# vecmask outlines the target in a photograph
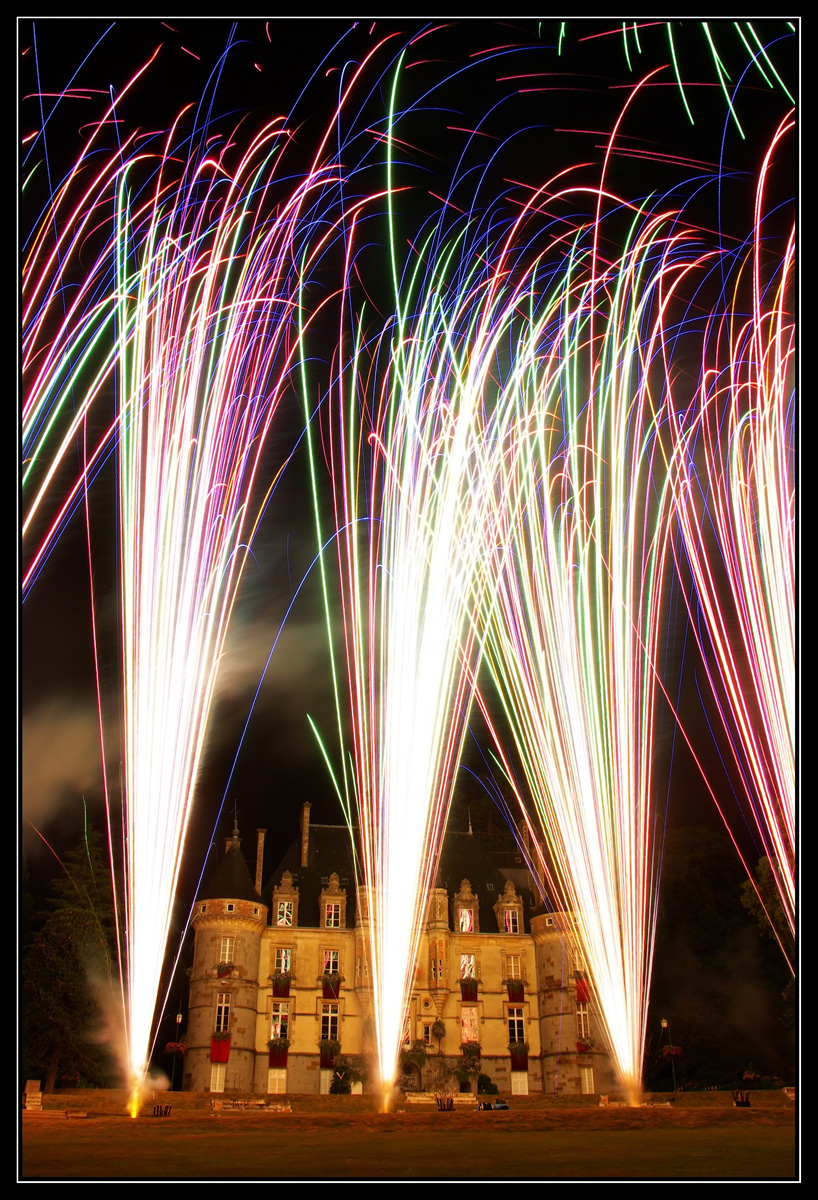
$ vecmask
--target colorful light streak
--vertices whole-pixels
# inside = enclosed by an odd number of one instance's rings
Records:
[[[516,353],[521,366],[510,401],[516,406],[518,446],[500,460],[501,493],[514,501],[497,509],[507,567],[501,572],[495,607],[487,615],[485,662],[495,683],[536,816],[524,807],[520,819],[546,848],[542,868],[557,896],[573,912],[607,1045],[623,1083],[632,1096],[639,1090],[656,914],[658,876],[652,767],[655,670],[662,615],[667,523],[666,468],[658,435],[664,385],[663,328],[674,291],[697,260],[690,235],[673,230],[676,213],[636,214],[619,260],[604,264],[596,253],[605,220],[600,217],[572,244],[558,295],[542,310],[534,279],[531,286],[532,322]],[[513,775],[498,736],[498,751],[510,779]]]
[[[674,482],[675,508],[683,540],[682,578],[692,580],[691,621],[713,697],[739,773],[749,822],[770,865],[790,932],[795,933],[795,568],[794,397],[795,330],[793,292],[795,253],[794,227],[790,232],[778,268],[770,269],[771,249],[765,231],[764,209],[773,156],[794,123],[783,121],[765,157],[758,185],[752,253],[738,274],[727,313],[712,318],[704,350],[701,381],[694,404],[677,422]],[[744,862],[752,880],[754,864]]]
[[[427,891],[431,885],[484,637],[553,866],[553,882],[574,908],[612,1054],[625,1082],[638,1087],[655,913],[651,730],[665,557],[666,475],[660,411],[668,375],[663,321],[675,289],[700,260],[672,215],[638,209],[622,250],[600,252],[614,198],[595,188],[596,215],[582,228],[560,216],[565,234],[538,251],[549,200],[581,192],[552,182],[527,201],[499,248],[475,235],[472,216],[448,195],[442,208],[466,215],[461,236],[418,238],[408,278],[399,278],[394,230],[390,248],[396,311],[372,343],[356,301],[358,212],[377,197],[343,198],[344,216],[322,224],[314,206],[342,194],[336,158],[320,167],[333,122],[300,180],[274,191],[288,131],[274,122],[231,167],[228,145],[185,152],[177,169],[172,136],[152,159],[127,141],[85,185],[85,154],[41,222],[25,272],[25,439],[36,493],[26,516],[28,537],[96,400],[116,376],[120,413],[89,446],[24,577],[28,587],[102,458],[119,436],[130,1067],[143,1073],[180,857],[223,642],[253,526],[261,452],[296,356],[323,304],[308,301],[311,269],[342,229],[346,247],[335,374],[324,446],[336,505],[333,535],[322,522],[317,436],[308,422],[330,637],[334,597],[327,560],[334,546],[346,661],[334,678],[340,744],[353,729],[336,781],[349,821],[360,823],[362,880],[369,900],[371,972],[381,1077],[392,1079]],[[731,398],[755,389],[784,406],[792,346],[779,290],[770,309],[758,270],[754,322],[742,329],[736,312],[726,324]],[[742,413],[731,439],[730,464],[717,465],[714,486],[742,497],[779,469],[785,417],[772,429]],[[724,407],[720,376],[710,373],[701,389],[702,411],[679,436],[683,453],[710,439],[710,460],[724,451],[723,431],[708,424]],[[792,553],[788,592],[785,556],[766,571],[784,582],[768,623],[779,663],[792,653]],[[749,592],[762,577],[748,533],[738,542],[736,580]],[[337,117],[382,41],[352,69],[344,68]],[[394,93],[386,131],[370,137],[389,148],[387,195],[395,195],[391,153],[395,137]],[[72,273],[88,245],[102,246],[71,300]],[[781,512],[772,510],[763,555],[776,548]],[[787,711],[776,739],[792,747],[792,712]],[[768,715],[782,686],[763,677]],[[780,474],[758,494],[788,496]],[[750,55],[759,72],[773,64],[761,50]],[[313,413],[305,357],[303,386],[308,415]],[[116,197],[115,224],[103,206]]]

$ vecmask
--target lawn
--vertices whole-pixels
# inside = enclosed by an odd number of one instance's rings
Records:
[[[269,1179],[274,1180],[347,1179],[485,1180],[540,1179],[793,1180],[796,1176],[796,1123],[792,1107],[753,1110],[661,1108],[627,1109],[539,1109],[489,1113],[466,1110],[442,1114],[425,1110],[388,1114],[345,1111],[340,1105],[335,1112],[249,1113],[218,1114],[173,1109],[168,1118],[154,1118],[148,1108],[137,1120],[104,1113],[71,1119],[53,1112],[23,1116],[21,1180],[118,1179]]]

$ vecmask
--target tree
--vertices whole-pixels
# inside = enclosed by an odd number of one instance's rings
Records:
[[[116,1068],[109,1046],[112,1038],[110,1029],[102,1036],[106,1019],[122,1021],[114,952],[114,914],[111,891],[111,875],[99,833],[90,826],[82,840],[63,860],[64,873],[55,880],[44,910],[35,921],[35,930],[23,962],[21,1021],[22,1063],[26,1076],[44,1075],[46,1092],[53,1091],[57,1078],[71,1076],[99,1083],[110,1081]]]
[[[682,1048],[682,1056],[675,1060],[676,1075],[683,1086],[726,1085],[737,1082],[750,1061],[759,1063],[762,1073],[789,1076],[792,1070],[791,1048],[775,1012],[780,1005],[776,981],[784,961],[769,942],[760,938],[740,901],[746,874],[732,844],[722,833],[702,828],[669,829],[665,839],[644,1068],[645,1083],[652,1091],[672,1086],[671,1063],[660,1053],[667,1042],[659,1023],[666,1018],[673,1045]]]

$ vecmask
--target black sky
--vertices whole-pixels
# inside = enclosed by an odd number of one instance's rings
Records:
[[[565,165],[588,162],[588,183],[597,181],[605,140],[632,84],[657,66],[666,69],[636,108],[623,135],[633,155],[616,158],[609,182],[633,198],[674,189],[685,203],[693,196],[703,224],[730,237],[745,238],[752,220],[752,175],[776,123],[790,106],[782,91],[748,72],[736,105],[748,138],[740,139],[728,115],[711,54],[698,22],[675,23],[675,43],[697,124],[690,127],[670,68],[666,33],[658,23],[643,26],[631,70],[616,22],[568,21],[559,55],[559,21],[458,21],[433,32],[409,49],[416,62],[405,74],[403,102],[418,104],[400,130],[408,143],[401,176],[411,189],[400,203],[406,237],[432,212],[465,146],[461,128],[481,127],[462,159],[453,201],[474,195],[485,212],[522,184],[536,185]],[[167,22],[151,18],[20,20],[20,132],[24,139],[49,115],[45,141],[38,144],[39,176],[20,206],[20,233],[25,241],[44,196],[72,160],[111,87],[117,91],[158,47],[157,59],[122,110],[123,127],[164,130],[186,102],[209,109],[213,129],[252,128],[274,115],[294,111],[305,159],[335,100],[340,73],[389,32],[397,35],[379,55],[362,92],[360,128],[384,117],[391,64],[421,23],[350,23],[319,18],[230,21],[222,17]],[[242,586],[213,714],[187,859],[187,899],[205,856],[221,802],[238,806],[240,824],[249,836],[258,824],[270,830],[270,862],[293,836],[296,811],[304,798],[313,801],[313,819],[336,822],[342,819],[306,720],[308,711],[323,727],[333,721],[327,658],[310,505],[305,496],[306,461],[303,448],[297,450],[267,509]],[[77,512],[25,602],[19,627],[24,841],[34,863],[45,858],[31,823],[59,847],[75,840],[82,821],[82,797],[101,823],[101,781],[90,615],[89,569],[83,515]],[[118,708],[113,473],[110,465],[93,484],[92,564],[100,609],[100,656],[109,712]],[[659,779],[666,778],[672,755],[668,817],[671,824],[716,823],[713,806],[668,717],[661,730]],[[729,798],[693,684],[694,656],[683,660],[684,622],[681,618],[669,649],[671,673],[685,671],[683,710],[694,740],[707,756],[719,792]],[[296,393],[281,413],[268,449],[272,471],[292,451],[302,430]],[[784,20],[759,22],[772,57],[793,87],[796,41]],[[730,23],[710,25],[725,68],[738,80],[748,57]],[[252,697],[288,609],[288,616],[245,732]],[[374,162],[355,179],[358,188],[372,187],[380,167]],[[372,260],[384,228],[374,221]],[[89,89],[57,100],[67,87]],[[22,175],[30,169],[24,140]],[[116,777],[116,746],[108,759]]]

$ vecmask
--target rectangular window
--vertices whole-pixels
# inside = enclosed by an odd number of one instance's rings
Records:
[[[592,1095],[595,1091],[594,1085],[593,1068],[589,1067],[580,1067],[581,1087],[581,1091],[583,1095]]]
[[[521,969],[521,959],[520,955],[506,955],[506,978],[516,980],[522,978]]]
[[[423,1028],[423,1036],[422,1038],[424,1045],[432,1045],[432,1025],[429,1023],[424,1023]]]
[[[235,937],[222,937],[220,948],[220,962],[227,963],[233,963],[234,959]]]
[[[287,1073],[286,1069],[278,1068],[269,1068],[268,1075],[267,1094],[286,1094],[286,1077]]]
[[[505,932],[509,934],[516,934],[519,932],[518,921],[518,911],[510,909],[505,911]]]
[[[223,1033],[228,1032],[229,1028],[230,1014],[230,994],[222,992],[217,994],[215,1029],[216,1033]]]
[[[216,1093],[224,1093],[227,1063],[212,1063],[211,1068],[210,1091]]]
[[[461,908],[459,911],[459,926],[460,932],[474,932],[474,916],[472,908]]]
[[[525,1042],[524,1025],[524,1009],[521,1007],[510,1007],[508,1010],[508,1021],[509,1043]]]
[[[291,967],[291,948],[287,947],[276,948],[275,955],[275,970],[279,972],[289,972]]]
[[[528,1071],[511,1071],[511,1087],[512,1095],[529,1095],[528,1080]]]
[[[324,963],[323,974],[339,973],[339,951],[334,949],[324,949]]]
[[[464,1043],[479,1040],[478,1029],[478,1009],[475,1007],[464,1007],[461,1008],[461,1042]]]
[[[293,901],[279,901],[277,915],[277,926],[292,926],[293,922]]]
[[[288,1038],[289,1002],[272,1001],[271,1020],[271,1032],[270,1037],[273,1039],[284,1038]]]
[[[338,1041],[339,1015],[339,1003],[331,1002],[322,1004],[321,1019],[321,1036],[322,1040]]]
[[[321,1069],[319,1080],[319,1094],[324,1095],[330,1094],[330,1089],[335,1072],[334,1068],[329,1069]]]
[[[590,1038],[590,1029],[588,1007],[587,1003],[577,1003],[577,1036],[580,1038]]]
[[[325,909],[325,926],[328,928],[340,928],[340,903],[327,903]]]
[[[460,959],[460,978],[465,979],[472,979],[476,977],[475,966],[475,956],[472,954],[461,954]]]

